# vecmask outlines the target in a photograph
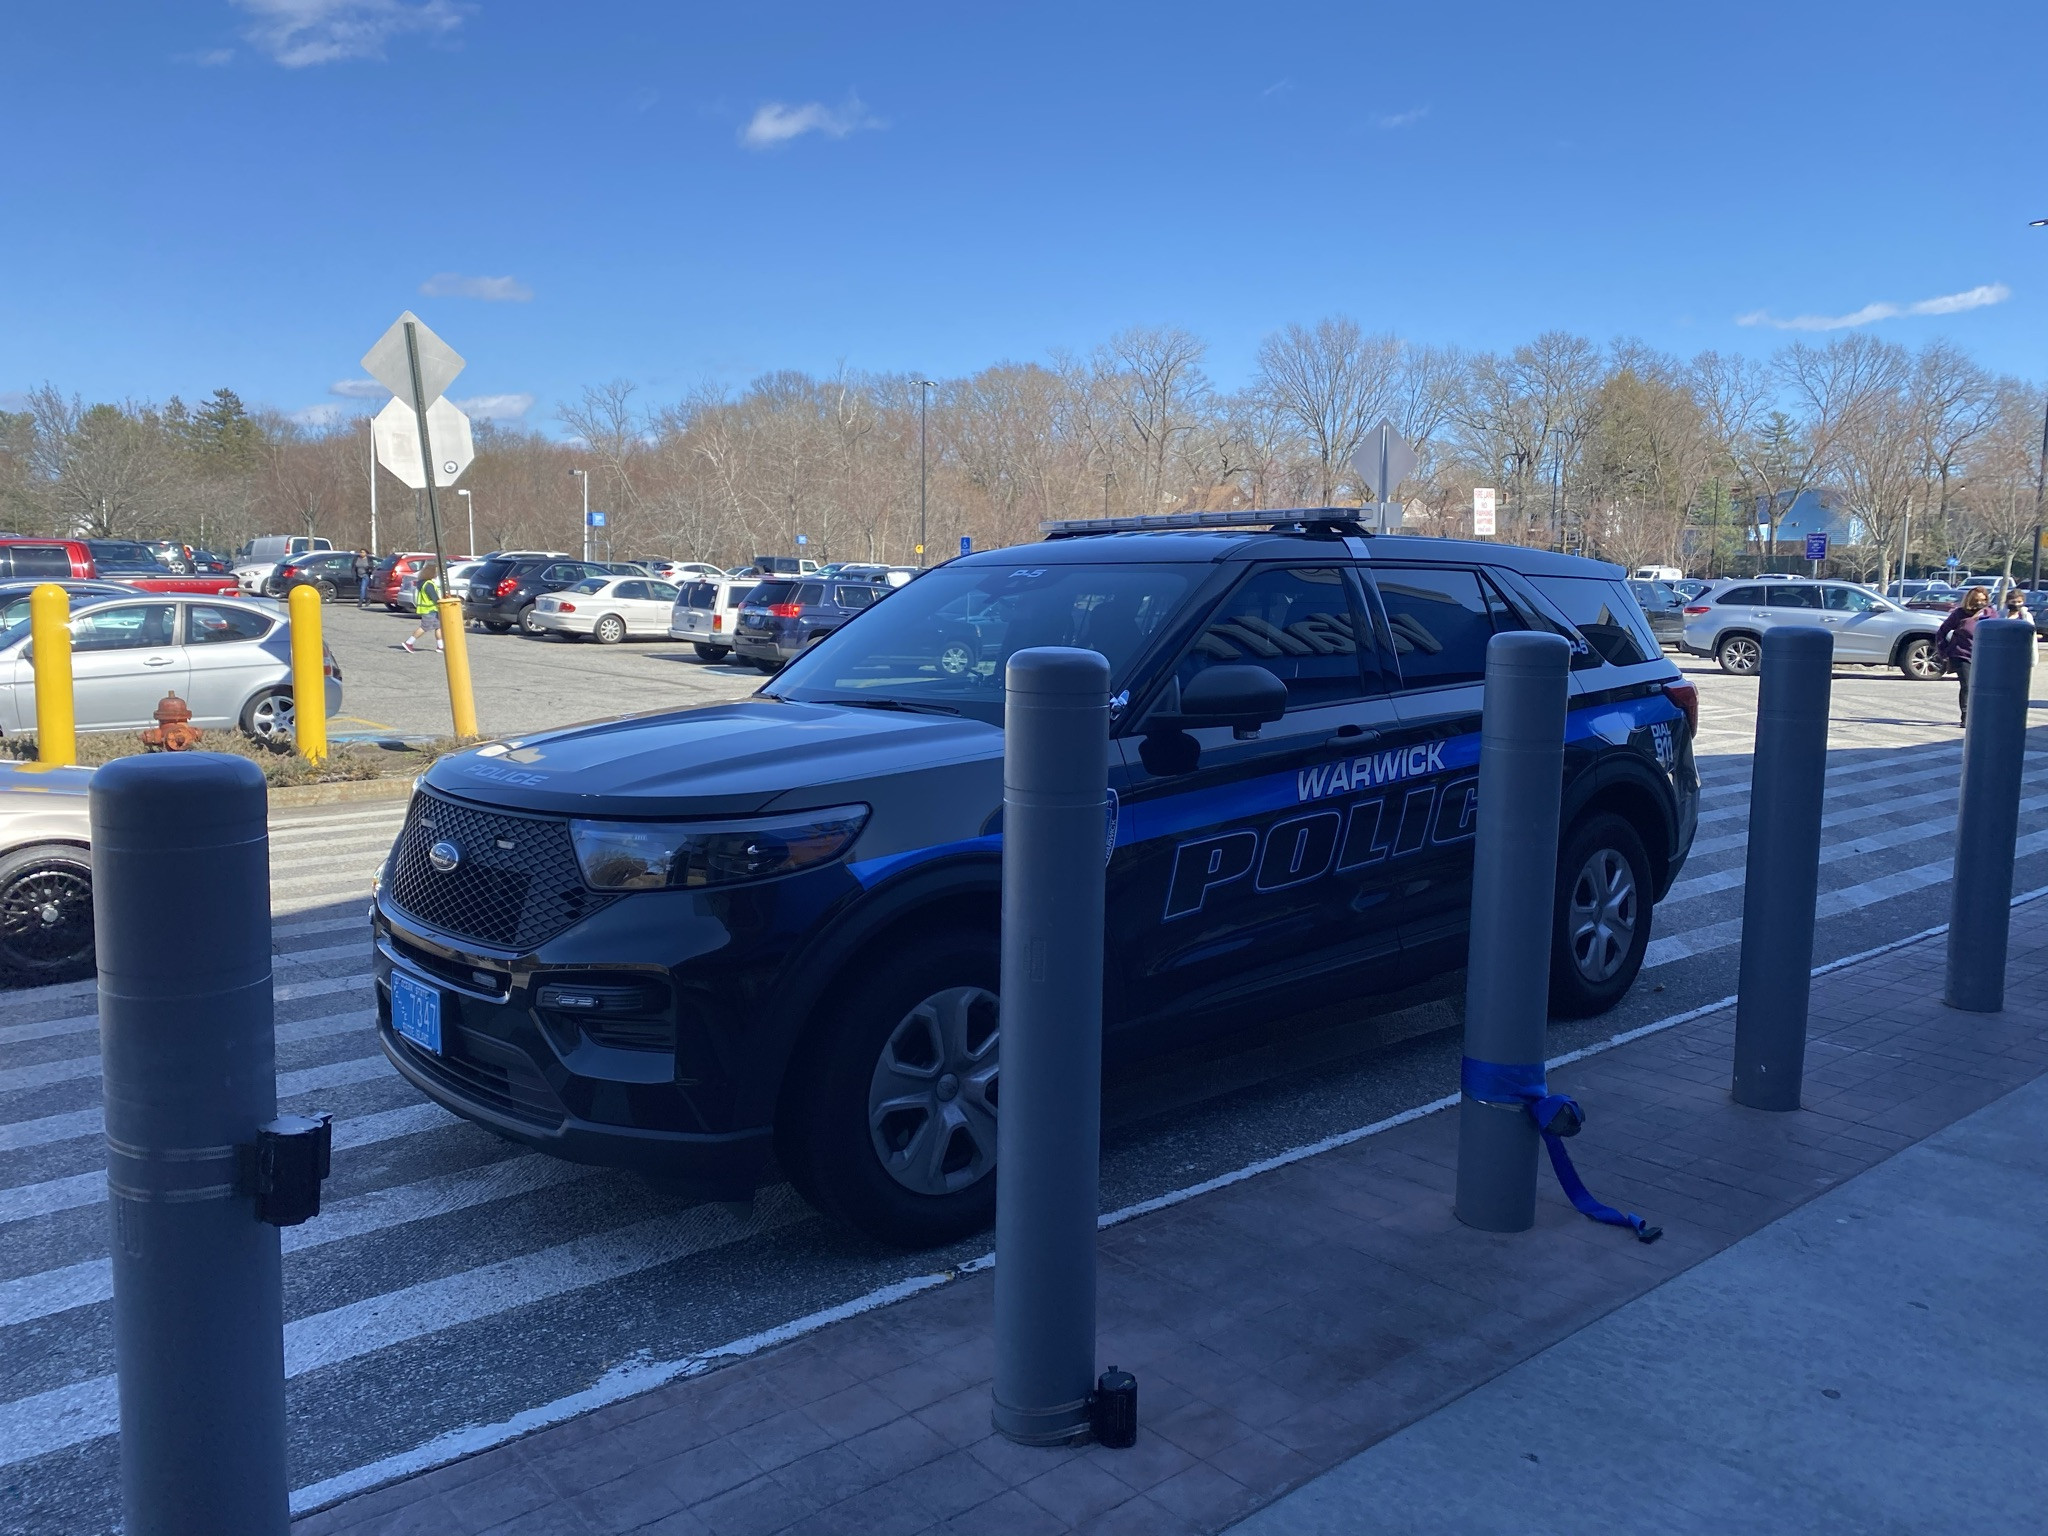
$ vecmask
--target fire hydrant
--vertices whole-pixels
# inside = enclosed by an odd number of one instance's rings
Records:
[[[157,723],[155,728],[141,732],[141,743],[150,751],[181,751],[190,749],[199,742],[203,734],[202,730],[192,725],[190,706],[172,691],[157,705],[153,716]]]

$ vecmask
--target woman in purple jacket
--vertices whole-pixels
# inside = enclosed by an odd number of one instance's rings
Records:
[[[1970,667],[1975,630],[1980,620],[1986,616],[1990,605],[1990,594],[1984,587],[1972,587],[1966,592],[1960,605],[1945,618],[1937,632],[1935,644],[1938,653],[1959,680],[1960,722],[1966,726],[1969,695]]]

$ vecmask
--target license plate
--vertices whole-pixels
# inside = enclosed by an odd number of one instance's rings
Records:
[[[394,970],[391,976],[392,1023],[395,1031],[428,1051],[438,1054],[442,1051],[441,998],[438,990],[424,985]]]

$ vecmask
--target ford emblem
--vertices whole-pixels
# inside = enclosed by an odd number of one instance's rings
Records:
[[[456,843],[445,840],[434,842],[428,853],[429,862],[437,872],[444,874],[453,872],[461,862],[462,851]]]

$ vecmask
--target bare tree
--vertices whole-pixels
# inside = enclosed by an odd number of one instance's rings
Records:
[[[1262,341],[1257,354],[1258,386],[1306,444],[1316,463],[1318,505],[1334,504],[1340,484],[1350,475],[1349,460],[1370,429],[1397,411],[1403,348],[1391,333],[1366,337],[1355,320],[1340,316],[1322,320],[1312,328],[1293,323]]]

